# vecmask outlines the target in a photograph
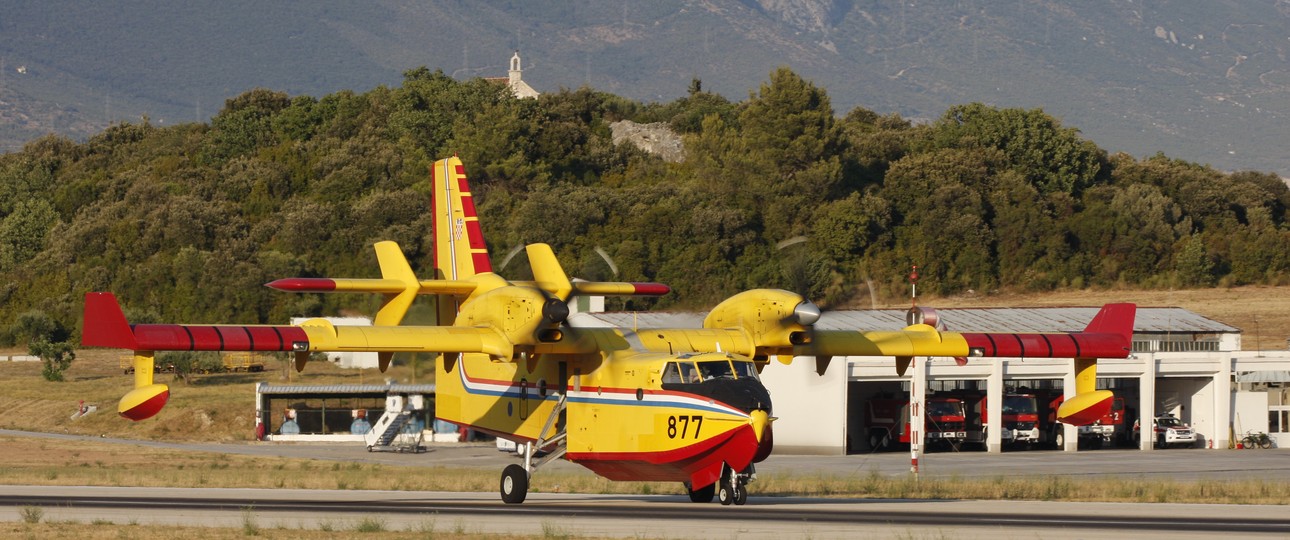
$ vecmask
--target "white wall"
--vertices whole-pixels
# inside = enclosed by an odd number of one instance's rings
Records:
[[[816,360],[811,357],[797,357],[791,365],[784,365],[772,359],[760,375],[771,396],[774,416],[773,433],[776,453],[801,454],[845,454],[847,367],[847,359],[843,357],[833,358],[823,376],[816,373]]]
[[[1233,394],[1233,427],[1235,434],[1234,440],[1239,441],[1246,432],[1268,432],[1268,394],[1264,392],[1248,392],[1238,391]]]

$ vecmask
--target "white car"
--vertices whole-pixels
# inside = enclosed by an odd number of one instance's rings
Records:
[[[1156,448],[1181,447],[1193,447],[1198,439],[1195,431],[1172,414],[1164,414],[1156,417],[1153,422],[1154,444]],[[1134,434],[1135,442],[1140,436],[1140,425],[1135,421],[1134,428]]]

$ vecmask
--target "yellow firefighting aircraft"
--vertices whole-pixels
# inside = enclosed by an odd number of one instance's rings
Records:
[[[382,275],[379,279],[287,278],[268,284],[275,289],[299,292],[365,292],[385,295],[372,327],[335,326],[319,318],[294,326],[214,326],[159,324],[129,325],[111,293],[87,294],[82,344],[135,350],[135,387],[119,404],[120,415],[136,420],[151,417],[166,403],[169,389],[152,381],[155,350],[294,351],[299,370],[313,351],[378,351],[383,371],[394,352],[441,352],[436,364],[436,417],[524,444],[524,463],[506,466],[499,483],[502,501],[517,504],[525,499],[531,472],[551,460],[564,458],[614,481],[682,481],[694,502],[745,503],[754,466],[771,452],[772,401],[758,374],[771,357],[788,364],[796,357],[889,356],[903,369],[913,356],[976,357],[1076,357],[1077,396],[1063,404],[1058,416],[1067,423],[1085,425],[1104,415],[1113,401],[1110,391],[1096,391],[1096,358],[1128,356],[1135,307],[1131,304],[1106,305],[1082,333],[998,334],[942,332],[927,324],[913,324],[900,331],[829,331],[813,329],[821,310],[797,294],[781,290],[753,289],[724,300],[707,315],[702,328],[630,329],[570,325],[568,303],[575,295],[661,295],[669,291],[661,284],[570,281],[547,244],[526,246],[534,281],[513,283],[493,273],[461,162],[452,157],[434,164],[432,206],[435,213],[435,279],[419,280],[395,243],[381,242],[375,246]],[[410,304],[419,293],[440,296],[440,326],[399,326]]]

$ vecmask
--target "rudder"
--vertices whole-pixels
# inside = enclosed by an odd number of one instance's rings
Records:
[[[436,161],[432,167],[432,210],[434,214],[434,253],[435,279],[463,280],[475,275],[492,271],[490,260],[462,162],[456,156]]]

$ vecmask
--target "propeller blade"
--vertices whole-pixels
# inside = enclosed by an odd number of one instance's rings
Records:
[[[546,244],[529,244],[526,248],[534,276],[538,287],[554,296],[563,302],[567,301],[573,290],[573,286],[557,259],[550,246]]]

